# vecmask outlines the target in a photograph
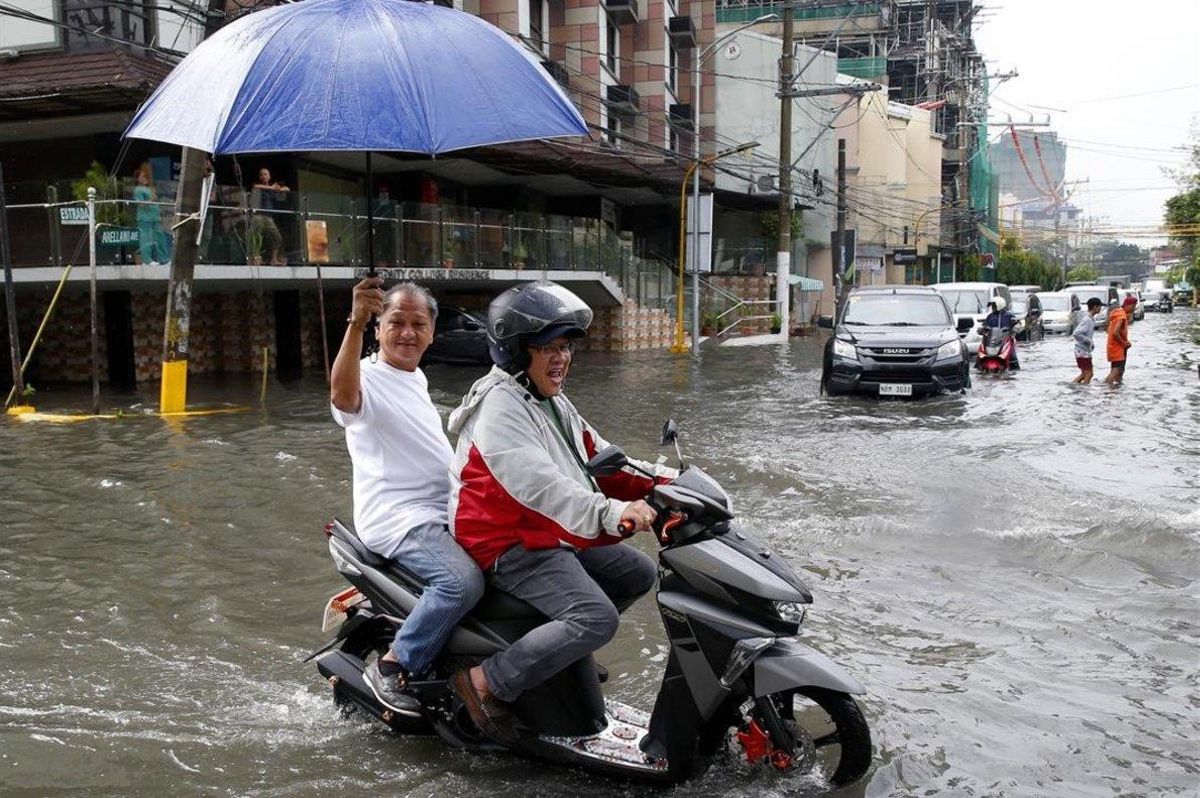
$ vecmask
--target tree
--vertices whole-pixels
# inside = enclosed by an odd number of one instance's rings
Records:
[[[1000,255],[996,273],[996,280],[1011,285],[1038,285],[1047,290],[1052,290],[1060,284],[1058,268],[1039,253],[1024,249],[1017,238],[1010,236],[1003,236]]]
[[[1164,170],[1179,184],[1181,192],[1166,201],[1164,219],[1169,229],[1187,231],[1170,237],[1171,243],[1178,248],[1185,270],[1198,263],[1197,236],[1190,231],[1200,229],[1200,119],[1193,123],[1191,142],[1188,146],[1189,158],[1184,166],[1175,170]]]
[[[1099,275],[1095,269],[1086,265],[1081,265],[1075,267],[1068,272],[1067,279],[1068,282],[1094,282],[1098,279]]]

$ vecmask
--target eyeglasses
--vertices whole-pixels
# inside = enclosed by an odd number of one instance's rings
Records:
[[[541,346],[533,345],[529,345],[528,349],[539,353],[547,357],[551,357],[556,355],[564,357],[571,357],[576,349],[576,342],[570,341],[566,343],[557,345],[545,345]]]

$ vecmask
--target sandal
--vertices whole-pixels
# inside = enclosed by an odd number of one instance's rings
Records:
[[[470,678],[469,669],[462,669],[454,673],[451,678],[451,685],[454,692],[464,704],[473,723],[486,735],[496,741],[508,746],[517,744],[520,738],[516,729],[514,716],[505,710],[500,702],[493,698],[481,698]]]

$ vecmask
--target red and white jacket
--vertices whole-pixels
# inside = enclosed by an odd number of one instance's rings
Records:
[[[551,399],[571,444],[570,449],[549,408],[500,368],[495,368],[475,383],[448,420],[450,433],[459,435],[451,470],[450,527],[460,545],[487,571],[504,551],[519,543],[529,550],[563,547],[581,549],[620,542],[617,526],[629,502],[646,497],[654,484],[669,482],[678,472],[668,467],[637,461],[638,466],[657,476],[653,480],[630,469],[594,480],[585,471],[582,464],[608,445],[562,394]]]

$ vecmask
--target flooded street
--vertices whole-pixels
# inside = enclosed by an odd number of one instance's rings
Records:
[[[1200,313],[1185,310],[1136,323],[1125,387],[1089,386],[1067,384],[1076,372],[1069,340],[1060,337],[1023,348],[1023,371],[1002,380],[977,379],[969,394],[911,403],[819,398],[820,345],[815,341],[708,352],[701,365],[667,354],[582,355],[566,390],[586,417],[632,454],[653,458],[663,418],[678,419],[684,451],[726,486],[749,529],[801,568],[815,595],[804,637],[867,685],[862,702],[876,746],[873,770],[848,795],[1195,795],[1200,788],[1200,387]],[[0,590],[0,782],[3,795],[457,795],[602,796],[653,792],[514,758],[467,756],[431,740],[398,738],[376,724],[341,719],[314,667],[299,661],[323,640],[319,615],[326,598],[344,585],[330,562],[321,528],[330,515],[351,518],[349,459],[319,374],[296,384],[273,384],[261,410],[252,378],[194,383],[190,400],[256,404],[252,412],[167,423],[150,417],[61,425],[0,421]],[[666,660],[661,624],[650,598],[631,609],[616,640],[597,657],[613,673],[609,694],[649,710]],[[665,793],[673,796],[821,794],[821,784],[718,763],[703,779]],[[447,414],[479,371],[437,366],[428,371],[435,403]],[[39,409],[85,408],[87,388],[38,394]],[[158,399],[148,394],[106,398],[127,408]]]

